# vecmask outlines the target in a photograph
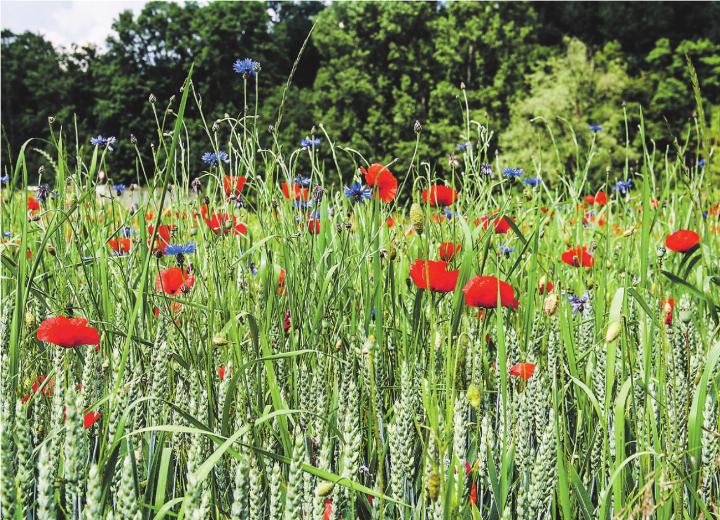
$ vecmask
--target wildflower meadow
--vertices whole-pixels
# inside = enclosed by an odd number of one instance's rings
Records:
[[[617,107],[625,137],[624,167],[598,162],[596,143],[608,129],[595,122],[562,137],[576,159],[559,169],[536,160],[509,163],[496,143],[496,129],[458,109],[454,153],[441,162],[422,157],[423,121],[409,122],[417,141],[405,157],[393,157],[380,147],[369,157],[346,145],[319,121],[289,148],[275,138],[283,123],[283,103],[270,125],[260,123],[262,64],[248,57],[224,64],[243,88],[233,113],[205,114],[192,69],[171,100],[149,99],[157,127],[145,161],[135,137],[82,135],[75,126],[49,121],[51,153],[44,152],[42,172],[28,171],[26,157],[39,153],[33,140],[24,143],[14,163],[3,165],[0,349],[0,517],[10,519],[505,519],[716,518],[720,501],[720,434],[718,428],[720,369],[720,190],[717,151],[719,123],[708,123],[695,80],[696,116],[690,130],[670,148],[659,150],[644,129],[642,107]],[[135,169],[133,182],[116,181],[113,158],[131,148]],[[190,144],[184,116],[191,109],[202,115],[204,140]],[[538,146],[551,156],[561,145],[550,131]],[[467,90],[463,84],[455,90],[461,107],[467,106]]]

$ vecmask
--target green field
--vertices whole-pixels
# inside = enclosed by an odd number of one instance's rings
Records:
[[[75,128],[53,126],[39,188],[25,163],[35,144],[27,143],[3,173],[2,202],[0,510],[2,518],[287,518],[679,519],[713,518],[720,504],[719,362],[720,254],[716,125],[707,128],[701,102],[693,130],[668,150],[657,150],[645,131],[641,112],[617,115],[625,123],[624,168],[607,168],[596,160],[603,128],[577,128],[560,143],[549,133],[536,145],[551,157],[561,146],[576,158],[558,171],[540,163],[508,164],[496,148],[492,132],[465,111],[456,118],[460,145],[446,161],[429,163],[420,155],[423,127],[417,123],[415,151],[395,160],[379,149],[369,158],[338,141],[321,124],[295,149],[279,143],[256,119],[257,89],[248,68],[238,115],[205,121],[204,157],[192,156],[183,123],[186,110],[200,109],[190,76],[173,106],[155,106],[158,126],[151,161],[136,160],[136,187],[113,183],[113,142],[77,134]]]

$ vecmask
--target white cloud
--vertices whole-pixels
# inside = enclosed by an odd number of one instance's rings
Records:
[[[121,11],[128,9],[137,14],[145,4],[144,0],[121,0],[95,1],[38,1],[34,2],[22,1],[2,1],[1,8],[0,25],[15,32],[29,31],[41,33],[56,46],[68,47],[73,43],[80,44],[91,43],[103,48],[105,40],[112,30],[112,24]]]

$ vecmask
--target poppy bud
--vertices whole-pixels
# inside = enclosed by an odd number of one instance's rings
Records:
[[[418,234],[422,234],[424,227],[424,215],[422,209],[418,203],[412,203],[409,214],[410,218],[413,228]]]
[[[478,386],[474,384],[470,384],[467,390],[466,395],[468,401],[470,405],[474,408],[478,408],[480,404],[481,400],[481,394],[480,390]]]
[[[618,337],[621,330],[621,323],[618,321],[613,321],[608,327],[605,339],[607,343],[611,343]]]
[[[47,248],[48,253],[52,256],[56,256],[56,248],[52,245],[48,245]]]
[[[544,313],[548,316],[554,315],[558,307],[559,302],[559,298],[557,293],[552,293],[546,297],[544,303]]]
[[[321,482],[316,489],[316,496],[321,497],[329,496],[332,492],[334,487],[334,483],[330,482]]]
[[[212,339],[212,341],[213,345],[218,346],[223,346],[228,344],[227,340],[224,336],[220,335],[215,335]]]
[[[635,232],[635,228],[633,227],[628,229],[623,232],[623,237],[630,237]]]
[[[25,318],[24,316],[26,326],[29,328],[34,328],[35,324],[35,318],[34,314],[30,311],[29,311],[25,313]]]
[[[428,479],[428,490],[429,496],[432,502],[437,501],[439,495],[441,483],[439,475],[434,471],[432,471]]]

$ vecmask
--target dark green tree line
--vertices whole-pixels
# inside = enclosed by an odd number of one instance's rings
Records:
[[[679,3],[604,3],[344,2],[272,2],[148,3],[136,17],[126,11],[118,17],[104,49],[80,47],[59,51],[38,34],[2,32],[2,173],[12,166],[19,148],[29,137],[48,138],[48,116],[72,135],[75,117],[82,140],[97,134],[117,136],[119,142],[111,160],[115,178],[129,180],[136,178],[135,152],[129,136],[134,136],[145,159],[149,158],[157,130],[149,95],[156,97],[160,113],[179,88],[191,64],[195,64],[194,85],[208,122],[228,113],[237,114],[242,106],[242,78],[231,70],[234,59],[249,57],[263,64],[260,79],[262,129],[274,123],[288,75],[313,22],[317,25],[300,61],[285,103],[280,141],[293,148],[320,122],[335,141],[380,162],[398,158],[400,167],[406,167],[415,147],[414,121],[422,122],[419,156],[433,160],[441,174],[445,160],[465,139],[462,115],[466,97],[471,119],[487,125],[495,134],[494,144],[504,158],[530,170],[532,145],[543,130],[527,122],[536,116],[571,120],[584,143],[589,123],[603,125],[599,170],[617,160],[618,148],[624,141],[623,106],[643,105],[649,130],[660,147],[669,144],[691,125],[695,107],[686,65],[686,54],[696,65],[709,116],[716,119],[720,102],[720,11],[717,3],[686,5]],[[186,118],[192,158],[198,165],[208,143],[198,111],[193,105]],[[31,170],[43,162],[37,153],[28,157]],[[358,159],[342,154],[342,165],[350,167]]]

